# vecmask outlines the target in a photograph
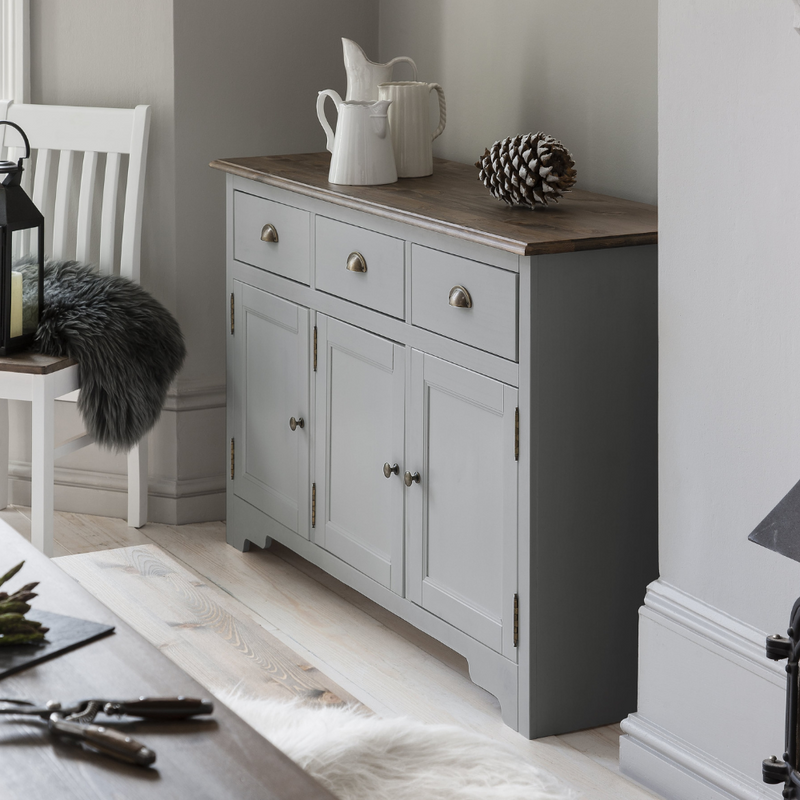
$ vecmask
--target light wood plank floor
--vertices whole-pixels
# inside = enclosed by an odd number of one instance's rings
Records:
[[[503,725],[496,699],[469,681],[466,660],[279,545],[243,554],[226,544],[224,522],[174,526],[151,523],[139,530],[129,528],[124,520],[57,512],[55,523],[55,553],[56,557],[155,543],[192,574],[229,595],[228,609],[235,615],[238,609],[307,663],[381,716],[407,715],[426,722],[458,724],[507,743],[525,759],[553,773],[584,796],[598,800],[650,800],[656,796],[620,775],[618,761],[618,724],[530,742]],[[0,516],[24,535],[30,536],[29,509],[9,507]]]

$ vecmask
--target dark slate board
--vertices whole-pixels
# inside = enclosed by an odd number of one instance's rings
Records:
[[[114,631],[115,627],[49,612],[32,609],[26,616],[31,619],[37,620],[50,629],[43,643],[0,647],[0,679],[57,656],[109,634]]]
[[[749,540],[796,561],[800,561],[800,482],[798,482],[765,518],[749,536]]]

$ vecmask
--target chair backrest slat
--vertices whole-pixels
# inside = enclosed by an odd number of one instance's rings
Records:
[[[50,185],[54,160],[53,151],[46,149],[39,149],[37,157],[34,184],[33,203],[44,213],[46,213],[45,204],[46,194]]]
[[[99,157],[97,152],[86,152],[84,156],[81,178],[77,222],[76,259],[83,262],[88,262],[91,258],[91,241],[95,188]]]
[[[149,106],[137,106],[134,110],[132,140],[144,142],[142,149],[133,149],[130,153],[127,181],[125,206],[126,210],[122,234],[120,260],[120,274],[138,283],[140,279],[141,247],[141,233],[144,197],[144,185],[150,121]]]
[[[121,169],[121,155],[113,153],[108,155],[107,159],[104,183],[101,219],[99,269],[103,274],[110,274],[114,272],[115,254],[117,199]]]
[[[53,238],[51,256],[57,259],[63,259],[67,257],[70,187],[70,180],[75,158],[75,151],[61,151],[59,159],[53,219]]]

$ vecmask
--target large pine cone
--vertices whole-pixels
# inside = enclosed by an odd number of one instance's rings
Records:
[[[495,197],[513,206],[517,205],[534,207],[538,204],[546,205],[550,202],[557,202],[564,192],[570,191],[576,181],[576,172],[571,154],[561,143],[551,136],[538,132],[508,138],[495,142],[474,165],[480,170],[479,177]]]

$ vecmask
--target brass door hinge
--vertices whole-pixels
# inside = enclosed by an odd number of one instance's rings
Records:
[[[312,485],[312,504],[311,527],[315,529],[316,517],[316,485],[314,482]]]
[[[317,349],[318,337],[317,326],[314,326],[313,337],[313,371],[316,372],[317,370]]]
[[[517,407],[515,411],[515,461],[519,461],[519,408]]]
[[[519,636],[519,603],[518,594],[514,594],[513,613],[513,646],[518,648]]]
[[[235,327],[235,308],[234,293],[231,293],[230,298],[230,331],[233,336]]]
[[[235,442],[234,438],[231,438],[230,453],[230,477],[232,481],[234,479],[235,461]]]

